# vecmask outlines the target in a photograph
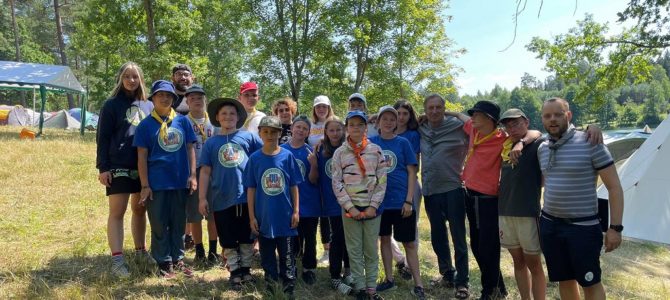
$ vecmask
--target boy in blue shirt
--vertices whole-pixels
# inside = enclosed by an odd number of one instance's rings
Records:
[[[258,127],[261,138],[264,144],[262,149],[251,154],[249,164],[244,174],[244,185],[247,189],[250,227],[253,233],[258,235],[262,265],[268,290],[272,291],[271,285],[281,275],[283,286],[283,290],[289,297],[293,294],[296,270],[294,249],[296,244],[297,228],[299,221],[299,197],[297,185],[303,182],[299,167],[294,156],[289,150],[279,147],[278,143],[282,130],[281,121],[276,116],[267,116],[262,118]],[[279,256],[279,270],[277,270],[277,262],[276,251]]]
[[[195,136],[187,118],[177,114],[171,106],[177,98],[173,84],[160,79],[152,84],[152,93],[149,99],[155,105],[151,115],[140,122],[136,130],[133,145],[138,149],[138,168],[141,184],[140,203],[146,205],[151,229],[151,254],[159,265],[159,276],[170,279],[175,277],[174,269],[178,270],[188,277],[192,277],[192,272],[184,263],[184,234],[186,219],[186,202],[188,193],[197,189],[195,151],[194,150]]]
[[[253,277],[249,274],[253,256],[253,239],[249,225],[249,215],[246,203],[247,197],[242,185],[243,173],[249,160],[249,155],[262,147],[262,143],[256,134],[239,130],[244,124],[247,115],[241,103],[234,99],[228,98],[219,98],[211,101],[208,105],[207,109],[210,122],[215,126],[220,127],[219,134],[211,137],[204,144],[200,158],[200,184],[204,187],[199,192],[199,210],[201,214],[206,215],[213,211],[216,228],[220,244],[223,249],[231,276],[229,280],[232,289],[240,291],[243,282],[253,282]]]

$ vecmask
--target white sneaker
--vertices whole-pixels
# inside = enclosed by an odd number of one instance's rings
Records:
[[[318,264],[327,265],[329,264],[329,251],[327,250],[325,250],[322,255],[318,260]]]
[[[337,290],[340,294],[344,295],[348,295],[352,292],[352,287],[346,284],[339,279],[331,279],[331,285],[333,289]]]
[[[347,285],[352,285],[354,281],[354,279],[352,275],[350,274],[343,276],[342,282],[346,284]]]
[[[112,261],[111,272],[114,276],[125,279],[130,277],[130,273],[126,265],[124,260],[122,258],[120,259],[113,259]]]

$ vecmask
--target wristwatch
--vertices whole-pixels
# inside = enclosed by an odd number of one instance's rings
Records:
[[[615,230],[613,231],[619,232],[619,233],[623,231],[624,227],[623,225],[610,225],[609,228]]]

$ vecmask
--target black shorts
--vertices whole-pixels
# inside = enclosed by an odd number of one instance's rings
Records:
[[[417,227],[416,211],[412,209],[412,213],[409,217],[403,218],[400,209],[387,209],[382,212],[379,236],[389,236],[392,232],[394,240],[404,243],[416,241],[416,225]]]
[[[106,196],[117,194],[126,194],[139,193],[141,190],[141,183],[139,177],[137,174],[137,170],[119,169],[111,169],[110,172],[112,176],[111,186],[106,188]]]
[[[544,254],[550,281],[558,281],[575,280],[583,287],[588,287],[601,282],[601,271],[599,258],[603,243],[603,235],[599,224],[591,225],[577,225],[565,223],[561,221],[552,221],[544,217],[540,217],[540,238],[542,250]]]
[[[222,248],[227,249],[232,249],[236,248],[241,244],[251,244],[255,241],[250,228],[248,208],[247,204],[243,203],[229,207],[223,210],[214,212],[214,217],[217,231]]]

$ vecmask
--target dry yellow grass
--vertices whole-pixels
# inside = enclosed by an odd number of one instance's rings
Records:
[[[261,290],[250,289],[238,294],[227,289],[227,272],[220,269],[198,270],[195,279],[181,279],[167,283],[151,276],[141,275],[132,263],[133,276],[129,280],[119,281],[108,276],[109,258],[105,230],[107,214],[107,205],[103,187],[96,181],[94,133],[87,133],[83,139],[76,133],[59,130],[46,130],[43,139],[32,141],[18,140],[19,127],[0,127],[0,244],[2,248],[0,258],[0,299],[17,298],[54,298],[58,299],[127,298],[153,299],[158,298],[216,298],[223,299],[240,298],[259,299],[263,297]],[[665,246],[626,241],[621,248],[602,257],[604,280],[610,299],[670,299],[670,250]],[[422,276],[425,282],[438,275],[435,256],[430,245],[429,226],[423,211],[420,226]],[[340,299],[327,284],[328,274],[326,268],[320,267],[318,271],[318,283],[310,288],[300,283],[296,293],[297,299]],[[511,258],[503,249],[502,270],[510,292],[508,299],[518,299],[513,277]],[[411,282],[400,281],[400,286],[396,291],[382,294],[388,299],[410,299]],[[476,264],[470,254],[471,288],[473,296],[477,296],[480,286]],[[450,290],[428,290],[429,297],[435,299],[450,299],[454,292]],[[558,289],[552,283],[548,290],[548,299],[558,299]],[[126,234],[126,249],[130,251],[131,239],[128,228]],[[256,267],[253,273],[259,281],[262,277],[262,272]],[[194,253],[187,253],[191,259]]]

